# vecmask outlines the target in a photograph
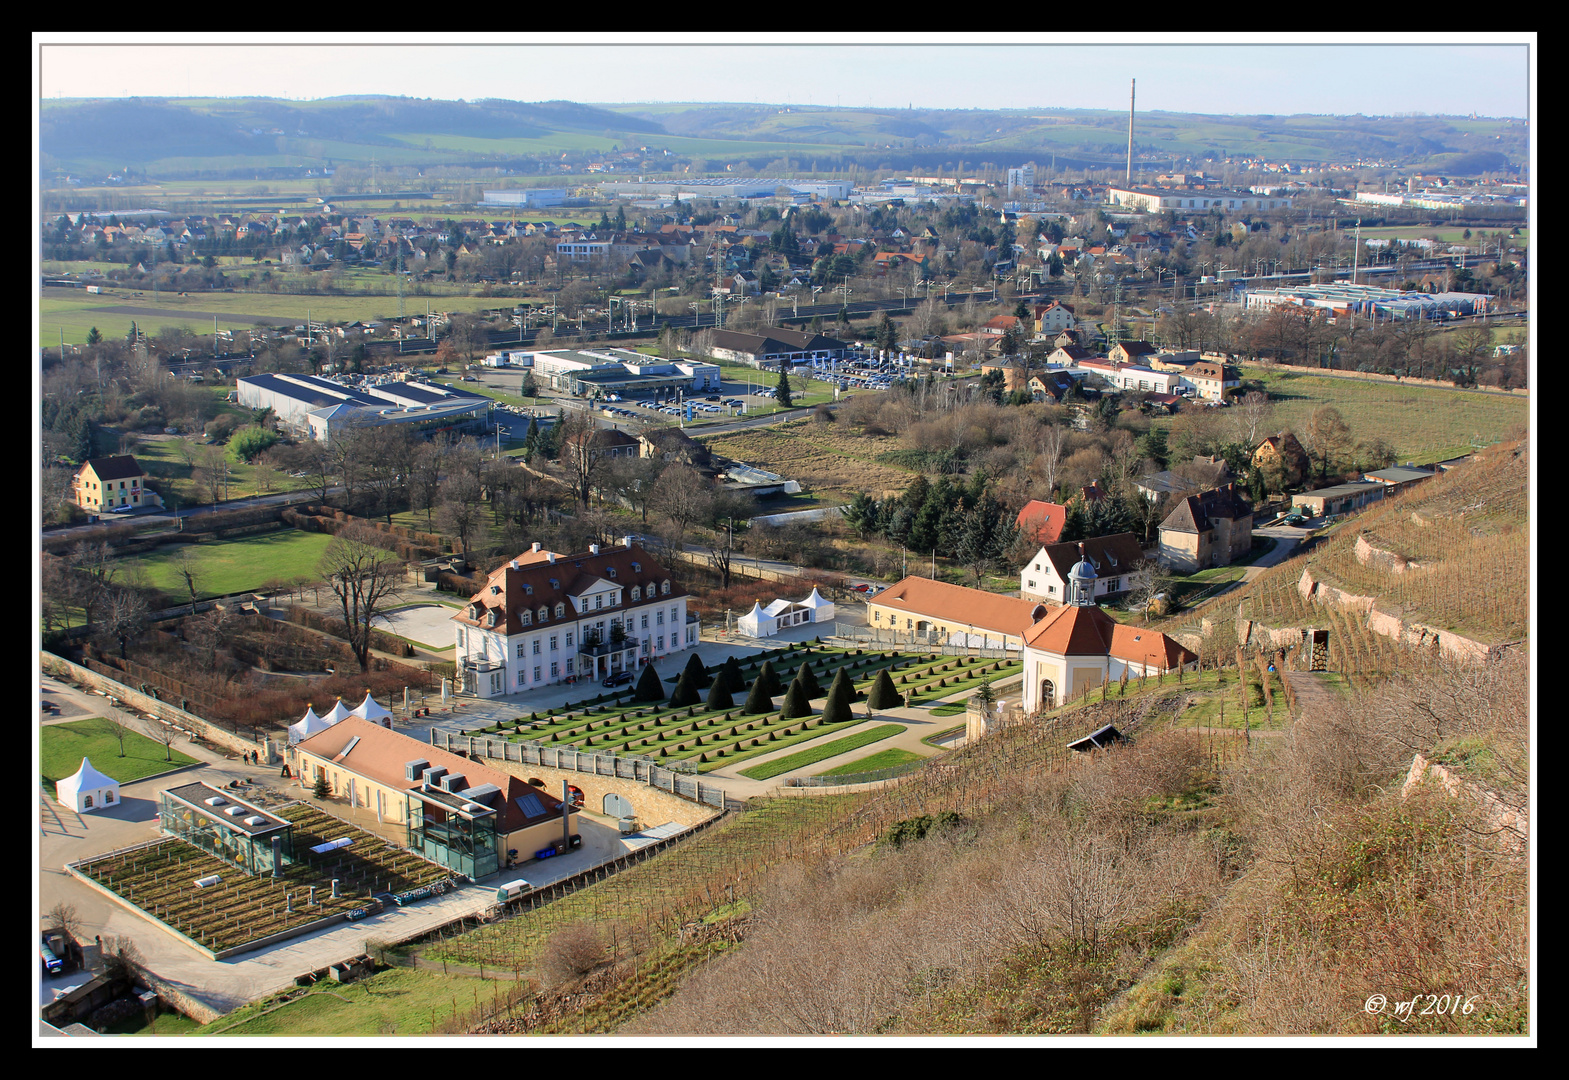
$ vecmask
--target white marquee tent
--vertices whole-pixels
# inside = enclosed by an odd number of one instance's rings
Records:
[[[315,713],[312,707],[308,706],[307,712],[301,720],[288,728],[288,744],[293,745],[307,739],[332,725]]]
[[[390,729],[392,725],[393,714],[374,700],[368,690],[365,700],[351,712],[354,715]]]
[[[808,623],[821,623],[833,620],[835,613],[834,605],[820,595],[815,586],[811,593],[801,601],[790,601],[782,598],[776,599],[765,607],[754,601],[754,607],[737,622],[741,633],[755,637],[767,637],[778,633],[780,629]]]
[[[343,705],[340,697],[332,709],[321,717],[329,726],[356,714]]]
[[[120,799],[118,782],[100,772],[84,757],[78,771],[71,776],[56,782],[56,796],[58,802],[80,813],[118,804]]]

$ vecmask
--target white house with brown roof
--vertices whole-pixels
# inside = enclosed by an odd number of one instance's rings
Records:
[[[463,688],[485,699],[522,692],[537,686],[586,679],[600,680],[697,645],[699,622],[687,613],[688,592],[629,536],[617,547],[590,546],[587,552],[566,555],[544,550],[537,544],[490,575],[485,585],[456,616],[456,663]]]
[[[1026,600],[1062,604],[1067,602],[1069,570],[1082,558],[1087,558],[1097,574],[1096,597],[1106,597],[1128,591],[1134,565],[1143,558],[1143,551],[1134,534],[1125,532],[1088,539],[1082,542],[1062,542],[1042,546],[1020,571],[1020,595]]]
[[[910,575],[867,601],[867,627],[888,633],[888,639],[1011,649],[1021,649],[1025,630],[1048,610],[1041,603]]]
[[[1236,369],[1219,362],[1207,360],[1191,365],[1181,377],[1182,384],[1193,388],[1198,395],[1208,400],[1223,400],[1225,391],[1240,385],[1240,374]]]

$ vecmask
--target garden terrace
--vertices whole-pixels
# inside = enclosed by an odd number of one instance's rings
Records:
[[[171,838],[75,864],[74,869],[214,953],[240,948],[270,936],[302,931],[322,918],[365,910],[374,893],[401,891],[448,880],[450,871],[389,845],[386,841],[307,804],[295,803],[269,811],[294,825],[295,862],[288,864],[279,879],[266,875],[251,876],[185,842]],[[319,855],[308,848],[344,836],[353,837],[351,845]],[[210,888],[197,888],[194,881],[215,874],[222,880]],[[333,878],[338,878],[340,897],[331,897]],[[315,904],[309,897],[315,887]]]
[[[747,715],[740,712],[744,691],[736,691],[737,703],[728,709],[712,710],[700,705],[672,708],[667,705],[631,703],[631,693],[588,701],[472,732],[581,748],[586,751],[650,757],[666,765],[690,760],[703,772],[815,738],[824,733],[819,716],[784,719],[776,712]],[[763,662],[771,660],[782,683],[788,686],[802,663],[811,662],[818,681],[825,689],[843,668],[860,694],[866,693],[880,670],[887,666],[902,690],[935,698],[978,685],[983,673],[999,679],[1019,671],[1020,665],[973,658],[871,654],[820,647],[775,650],[752,657],[742,668],[743,678],[754,679]]]

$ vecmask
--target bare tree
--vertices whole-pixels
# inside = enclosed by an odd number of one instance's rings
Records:
[[[117,646],[122,660],[127,659],[128,646],[145,631],[148,623],[149,604],[140,591],[126,588],[113,589],[103,607],[103,613],[97,624],[100,640],[112,646]]]
[[[1350,428],[1337,409],[1325,404],[1315,409],[1311,415],[1303,433],[1303,444],[1317,464],[1320,480],[1326,480],[1332,468],[1337,467],[1340,459],[1351,442]]]
[[[1142,559],[1133,563],[1127,581],[1129,588],[1128,602],[1131,610],[1143,611],[1145,622],[1149,622],[1151,609],[1158,597],[1169,590],[1172,582],[1172,575],[1167,567],[1155,560]]]
[[[1270,430],[1270,426],[1273,410],[1267,394],[1259,391],[1251,391],[1240,400],[1232,411],[1231,419],[1235,427],[1237,438],[1251,449],[1256,448],[1264,431]]]
[[[670,525],[676,550],[683,550],[685,534],[693,524],[712,519],[713,492],[701,474],[687,465],[676,463],[667,467],[656,482],[652,499],[653,507]]]
[[[375,543],[376,533],[364,525],[351,524],[338,533],[331,542],[318,565],[318,569],[339,601],[348,641],[363,671],[369,671],[370,636],[374,620],[394,592],[403,573],[403,565],[389,552]]]
[[[199,565],[193,554],[190,545],[181,546],[173,561],[174,568],[184,584],[188,595],[192,616],[196,613]]]

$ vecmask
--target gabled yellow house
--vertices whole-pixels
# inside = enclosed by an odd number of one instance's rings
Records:
[[[125,507],[162,506],[161,501],[156,494],[146,488],[147,474],[132,456],[114,456],[89,460],[80,466],[73,482],[73,494],[76,505],[91,513],[106,513]]]

